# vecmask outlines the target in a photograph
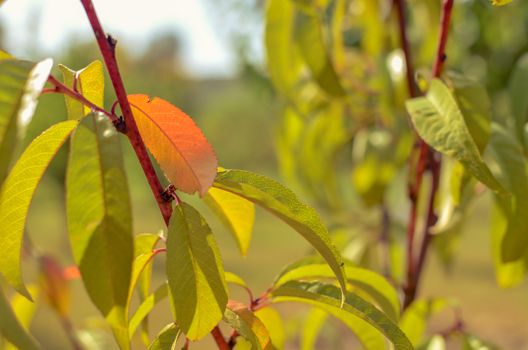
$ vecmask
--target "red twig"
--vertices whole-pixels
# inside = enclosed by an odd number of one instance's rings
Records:
[[[436,223],[437,217],[434,211],[434,204],[440,181],[441,159],[440,155],[432,151],[423,141],[420,150],[420,158],[417,166],[415,187],[417,196],[421,183],[421,180],[425,171],[427,161],[431,171],[432,183],[427,212],[427,218],[417,259],[414,254],[409,255],[410,261],[408,261],[408,278],[405,293],[404,308],[410,305],[415,298],[431,239],[430,228]],[[445,52],[447,43],[454,0],[443,0],[439,39],[435,61],[433,67],[433,74],[437,79],[441,74],[447,57]],[[412,225],[415,230],[416,215],[415,211]],[[408,244],[412,247],[414,240]]]
[[[216,326],[211,332],[212,335],[217,345],[220,350],[230,350],[231,348],[226,341],[220,330],[218,326]]]
[[[52,89],[46,89],[44,93],[60,93],[68,96],[76,100],[95,111],[102,113],[109,117],[109,118],[115,125],[118,121],[118,117],[115,115],[99,107],[88,100],[84,96],[77,92],[67,87],[55,78],[54,76],[50,75],[47,81],[55,87]]]
[[[414,79],[414,68],[412,60],[412,56],[410,51],[410,47],[407,34],[406,25],[405,9],[404,0],[394,0],[393,3],[396,9],[398,19],[398,23],[401,46],[403,51],[406,65],[406,76],[409,93],[410,97],[417,97],[417,90],[416,85]]]
[[[148,154],[144,143],[140,135],[135,121],[132,112],[120,74],[115,55],[115,49],[116,41],[110,35],[106,36],[100,23],[91,0],[80,0],[84,8],[93,30],[107,69],[119,103],[124,119],[126,127],[123,131],[128,138],[132,146],[143,169],[145,175],[158,204],[160,210],[166,223],[168,224],[172,213],[172,208],[171,203],[164,200],[162,196],[164,190],[158,178]]]

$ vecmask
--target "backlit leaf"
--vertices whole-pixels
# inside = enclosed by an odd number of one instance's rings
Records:
[[[115,337],[122,349],[129,349],[126,310],[132,271],[134,249],[133,244],[131,206],[119,135],[109,119],[100,113],[94,113],[87,116],[72,136],[66,176],[66,203],[68,228],[74,259],[79,267],[85,288],[94,304],[110,323]],[[102,62],[96,61],[77,73],[61,66],[66,85],[73,87],[75,74],[77,77],[77,90],[98,106],[102,106],[104,93],[103,87],[104,81]],[[89,112],[83,105],[66,97],[69,119],[77,119]],[[115,253],[119,246],[119,254]]]
[[[31,142],[14,166],[3,184],[0,196],[0,272],[13,287],[26,297],[31,298],[24,285],[20,265],[21,251],[25,224],[30,204],[37,186],[49,164],[68,137],[78,125],[78,121],[73,120],[58,123],[52,126]]]
[[[444,310],[448,307],[453,304],[451,301],[439,298],[437,299],[424,300],[424,299],[414,301],[404,312],[400,321],[400,327],[415,347],[417,346],[423,341],[427,325],[430,317]]]
[[[4,180],[8,171],[19,135],[20,127],[28,124],[32,117],[37,104],[37,100],[48,77],[53,63],[51,59],[47,59],[36,64],[32,62],[9,59],[11,57],[3,57],[0,61],[0,75],[2,78],[0,81],[0,185]]]
[[[146,298],[145,299],[136,310],[130,320],[129,325],[129,335],[131,339],[138,327],[147,316],[154,307],[157,304],[168,296],[168,285],[163,284],[153,293]]]
[[[214,187],[234,193],[261,206],[280,218],[298,232],[323,256],[334,272],[341,286],[342,292],[346,292],[344,265],[341,256],[331,241],[327,230],[314,209],[300,202],[295,194],[274,180],[263,176],[240,170],[226,170],[219,173],[214,183]]]
[[[253,350],[271,350],[273,347],[268,331],[260,319],[244,305],[233,301],[229,301],[224,316],[224,320],[243,337],[251,343]]]
[[[273,303],[284,302],[296,302],[303,303],[323,308],[326,311],[341,319],[350,316],[354,316],[366,322],[381,333],[394,344],[396,350],[413,349],[413,347],[405,335],[387,316],[365,300],[353,293],[347,293],[345,302],[341,308],[340,293],[338,288],[332,285],[320,283],[311,283],[291,281],[271,291],[271,295]]]
[[[398,294],[392,285],[383,277],[375,272],[362,268],[349,266],[345,266],[345,270],[348,283],[366,293],[372,301],[379,305],[383,312],[395,322],[398,320],[400,312],[400,306]],[[310,280],[333,277],[333,273],[329,266],[325,264],[312,263],[308,261],[305,264],[302,260],[288,268],[279,275],[275,281],[274,285],[278,287],[290,281],[299,280]]]
[[[210,188],[204,198],[205,202],[216,215],[234,236],[242,255],[246,256],[251,239],[255,216],[255,209],[253,203],[229,192],[216,188]]]
[[[37,307],[37,302],[30,301],[26,298],[19,294],[14,294],[9,302],[12,309],[17,319],[21,325],[26,331],[29,330],[32,321]],[[39,292],[36,286],[28,286],[28,290],[35,300],[38,296]],[[18,348],[11,343],[7,343],[3,350],[17,350]],[[2,333],[0,331],[0,339]]]
[[[296,41],[299,46],[302,55],[309,68],[313,78],[324,91],[333,96],[342,96],[346,94],[341,84],[338,75],[334,68],[326,47],[323,31],[323,22],[319,13],[315,9],[305,10],[299,9],[296,13],[294,35]]]
[[[16,317],[7,300],[2,287],[0,285],[0,334],[8,341],[20,349],[29,350],[37,350],[41,349],[32,336],[27,333]]]
[[[495,6],[502,6],[512,2],[514,0],[491,0],[492,4]]]
[[[148,350],[172,350],[172,347],[176,340],[178,339],[181,332],[179,328],[176,324],[172,323],[164,327],[157,336],[157,337],[148,348]]]
[[[300,350],[316,350],[316,342],[322,327],[327,320],[329,315],[327,312],[320,308],[312,308],[309,313],[305,316],[300,336]]]
[[[152,99],[145,95],[131,95],[128,96],[137,125],[143,140],[150,151],[156,159],[168,178],[176,188],[188,193],[193,193],[197,191],[203,196],[211,186],[216,174],[217,166],[216,156],[212,148],[192,119],[176,107],[159,98]]]
[[[285,346],[286,337],[285,330],[285,326],[280,315],[274,308],[270,307],[265,307],[254,312],[258,319],[262,322],[269,333],[270,338],[273,345],[277,350],[283,350]]]
[[[182,203],[175,208],[170,222],[167,238],[167,253],[166,268],[170,291],[178,324],[189,339],[194,340],[200,339],[207,335],[218,323],[222,319],[227,302],[227,293],[222,260],[214,237],[209,227],[203,218],[196,210],[186,203]]]
[[[439,79],[434,79],[426,96],[407,100],[406,105],[417,132],[427,143],[436,150],[461,162],[472,175],[491,189],[500,193],[506,193],[505,189],[495,178],[483,160],[479,151],[468,129],[461,111],[449,89]]]

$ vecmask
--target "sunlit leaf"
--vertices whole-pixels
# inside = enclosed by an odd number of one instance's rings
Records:
[[[419,350],[446,350],[446,344],[445,340],[442,336],[438,335],[435,335],[429,340],[424,344],[418,348],[416,349]]]
[[[19,294],[14,294],[9,303],[16,317],[21,325],[26,331],[29,330],[32,321],[37,307],[37,302],[30,301],[26,298]],[[28,290],[35,300],[36,300],[39,294],[39,291],[36,286],[28,286]],[[3,349],[4,350],[17,350],[17,347],[10,343],[7,343]],[[2,333],[0,331],[0,339]]]
[[[157,336],[155,340],[152,342],[148,348],[148,350],[173,350],[173,345],[178,338],[181,333],[179,328],[176,324],[172,323],[163,328]]]
[[[512,196],[505,198],[496,198],[500,203],[500,207],[505,210],[508,220],[507,228],[500,243],[499,256],[495,257],[496,262],[508,263],[521,258],[527,253],[528,247],[528,221],[526,220],[528,213],[528,173],[526,169],[527,164],[522,147],[517,139],[511,137],[511,134],[497,124],[494,124],[492,137],[491,148],[495,158],[499,165],[500,172],[499,176]]]
[[[53,63],[51,59],[47,59],[36,64],[32,62],[9,59],[3,55],[5,59],[0,59],[0,75],[2,78],[0,81],[0,184],[4,181],[11,163],[16,144],[18,140],[21,127],[27,125],[31,119],[35,110],[37,104],[37,100],[48,77]]]
[[[491,0],[492,4],[495,6],[502,6],[512,2],[514,0]]]
[[[214,151],[200,130],[191,118],[176,107],[159,98],[152,99],[145,95],[131,95],[128,96],[137,125],[143,140],[148,148],[160,165],[167,177],[177,189],[190,193],[199,192],[201,196],[206,193],[215,178],[217,167],[217,160]]]
[[[129,335],[131,339],[138,327],[147,316],[156,304],[165,299],[168,295],[168,285],[164,284],[157,288],[155,292],[150,295],[140,304],[131,318],[129,322]]]
[[[20,349],[29,350],[39,350],[41,348],[33,338],[31,335],[29,335],[16,317],[5,295],[2,287],[0,285],[0,334],[8,341]]]
[[[59,123],[54,125],[32,141],[18,160],[3,184],[0,196],[0,273],[4,275],[8,283],[15,287],[17,291],[29,298],[31,298],[24,285],[20,265],[21,251],[25,224],[30,204],[37,186],[49,164],[65,141],[80,122],[72,120]]]
[[[224,320],[243,337],[251,343],[253,350],[271,350],[273,347],[268,331],[260,319],[244,305],[233,301],[229,301],[224,316]]]
[[[66,176],[66,204],[68,229],[74,258],[79,268],[86,290],[95,305],[111,324],[115,336],[121,348],[125,349],[129,347],[128,340],[126,311],[133,260],[132,214],[127,179],[125,173],[120,142],[117,132],[109,119],[100,113],[94,113],[86,117],[72,136]],[[102,106],[104,94],[104,78],[102,62],[96,61],[77,73],[61,66],[66,86],[73,87],[77,75],[76,89],[97,106]],[[77,119],[89,112],[86,107],[66,96],[69,119]],[[119,254],[116,254],[115,247],[119,247]]]
[[[470,334],[464,334],[463,344],[461,349],[464,350],[499,350],[499,348],[498,347],[487,342],[482,340],[475,336]]]
[[[280,315],[274,308],[270,307],[266,307],[258,310],[254,313],[263,324],[268,331],[274,348],[278,350],[283,350],[285,346],[286,337],[285,330],[285,326],[282,319]]]
[[[453,304],[450,300],[437,298],[439,299],[423,300],[423,299],[414,301],[404,312],[400,321],[400,327],[414,346],[418,346],[424,339],[425,331],[430,317],[444,310],[449,306]]]
[[[410,349],[414,349],[405,335],[387,316],[365,300],[353,293],[347,293],[345,303],[340,308],[340,292],[338,288],[332,285],[315,282],[316,283],[312,283],[291,281],[271,291],[272,300],[274,303],[283,302],[296,302],[303,303],[323,308],[326,311],[341,319],[351,315],[363,320],[383,334],[386,338],[392,342],[397,350]]]
[[[205,202],[216,215],[234,236],[242,255],[245,256],[247,253],[251,239],[255,215],[255,209],[253,203],[229,192],[216,188],[210,188],[204,198]]]
[[[315,10],[303,10],[299,9],[296,13],[295,18],[295,23],[294,36],[303,57],[309,68],[313,78],[325,92],[333,96],[343,96],[345,93],[326,48],[323,30],[323,22],[321,18],[321,14]]]
[[[300,336],[300,350],[316,350],[316,342],[322,327],[327,320],[329,315],[327,312],[322,309],[318,308],[312,308],[306,316],[305,316]]]
[[[15,58],[5,51],[0,49],[0,60],[12,59],[16,59]],[[1,0],[0,2],[0,6],[2,4]]]
[[[182,203],[175,208],[170,223],[167,238],[167,251],[166,270],[173,304],[178,324],[189,339],[194,340],[200,339],[207,335],[218,323],[222,319],[227,302],[227,293],[222,260],[214,237],[209,227],[203,218],[196,210],[186,203]]]
[[[373,271],[362,268],[349,266],[345,266],[345,270],[348,283],[364,292],[374,302],[395,322],[398,320],[400,312],[400,304],[398,294],[394,288],[385,278]],[[311,259],[305,259],[291,265],[279,274],[274,283],[277,287],[290,281],[299,280],[306,280],[325,279],[333,277],[333,273],[328,265],[312,262]]]
[[[459,107],[449,89],[439,79],[434,79],[426,96],[408,100],[406,105],[417,132],[429,145],[438,151],[461,162],[472,175],[491,189],[500,193],[506,193],[505,189],[495,178],[483,160],[479,151],[469,131]]]
[[[346,291],[344,265],[339,253],[330,240],[327,230],[314,209],[300,202],[295,194],[274,180],[263,176],[240,170],[226,170],[219,173],[214,183],[215,187],[231,192],[249,200],[261,206],[280,218],[298,232],[323,256],[334,272],[341,286],[342,292]]]
[[[298,77],[296,76],[300,66],[297,52],[292,48],[293,42],[293,29],[294,7],[291,1],[276,0],[267,1],[265,34],[266,56],[268,70],[272,81],[277,89],[282,93],[288,95]]]

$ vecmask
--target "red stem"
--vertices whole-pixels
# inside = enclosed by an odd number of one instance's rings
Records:
[[[410,50],[410,45],[408,39],[406,27],[405,7],[404,0],[394,0],[393,4],[395,6],[398,19],[398,23],[401,46],[403,51],[406,65],[406,76],[409,93],[410,97],[416,97],[418,93],[414,79],[414,68],[412,60],[412,56]]]
[[[408,254],[408,278],[405,290],[404,308],[408,307],[415,299],[428,249],[432,238],[430,228],[436,223],[437,217],[434,211],[435,198],[439,188],[441,167],[441,159],[440,155],[432,150],[422,141],[420,149],[420,158],[418,162],[414,187],[416,197],[411,210],[411,221],[408,226],[415,230],[416,223],[417,197],[425,170],[425,165],[428,163],[432,178],[432,183],[427,212],[427,218],[417,259],[412,251]],[[454,0],[443,0],[439,39],[435,62],[433,66],[433,76],[438,79],[442,72],[447,57],[445,53],[449,30]],[[407,238],[412,238],[413,240],[408,243],[408,247],[412,247],[414,242],[414,233]]]
[[[141,165],[148,182],[155,197],[166,224],[168,225],[172,212],[172,206],[170,202],[165,200],[162,195],[164,191],[158,178],[147,152],[145,145],[137,128],[121,77],[115,55],[115,49],[116,41],[110,36],[106,36],[100,23],[91,0],[80,0],[84,8],[93,30],[107,69],[119,103],[124,119],[126,126],[124,133],[128,138],[134,150]]]
[[[220,350],[230,350],[231,348],[226,341],[221,332],[218,326],[216,326],[211,332],[212,335],[217,345]]]

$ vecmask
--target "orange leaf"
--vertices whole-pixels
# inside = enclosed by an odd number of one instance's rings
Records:
[[[159,98],[152,99],[145,95],[128,95],[132,111],[140,133],[146,145],[168,178],[176,188],[188,193],[199,191],[200,195],[204,195],[211,186],[217,171],[217,161],[214,151],[200,130],[191,118],[179,109],[166,101]]]

